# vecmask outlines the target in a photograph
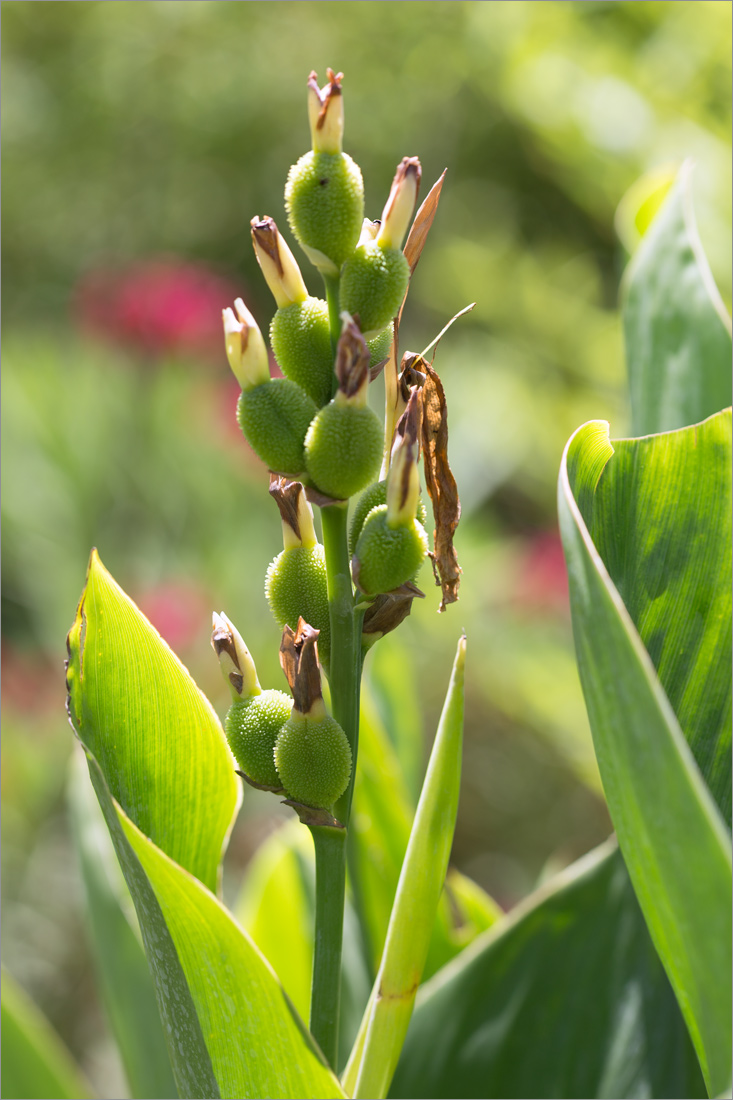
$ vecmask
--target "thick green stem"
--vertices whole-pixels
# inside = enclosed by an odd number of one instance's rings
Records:
[[[344,729],[352,751],[352,770],[348,788],[335,807],[335,814],[344,826],[348,825],[358,746],[358,710],[359,706],[361,615],[355,612],[348,549],[346,505],[337,504],[321,509],[332,642],[330,669],[331,706],[334,717]],[[311,996],[311,1032],[335,1070],[337,1058],[342,943],[346,874],[346,828],[313,827],[316,861],[316,920],[314,963]]]
[[[352,772],[348,788],[336,805],[335,814],[344,826],[348,825],[358,749],[358,717],[360,673],[361,614],[355,613],[348,546],[346,505],[332,505],[322,509],[322,528],[326,564],[331,633],[330,685],[333,716],[344,729],[352,751]]]
[[[315,848],[316,870],[316,898],[314,958],[311,997],[310,1030],[333,1069],[337,1070],[340,1005],[340,988],[343,923],[343,901],[345,893],[346,859],[346,830],[327,827],[310,826]]]

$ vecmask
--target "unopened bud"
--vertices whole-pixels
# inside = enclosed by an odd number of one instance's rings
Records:
[[[337,347],[335,370],[338,386],[335,399],[338,404],[348,403],[357,407],[366,407],[371,354],[366,342],[357,324],[347,311],[341,313],[342,328]]]
[[[344,126],[344,113],[341,83],[343,79],[343,73],[334,74],[333,69],[327,69],[328,83],[319,90],[317,74],[313,71],[309,75],[307,86],[308,110],[312,147],[315,153],[337,154],[341,152]]]
[[[281,514],[284,546],[285,551],[295,548],[313,548],[317,543],[312,509],[305,495],[303,484],[272,473],[270,480],[269,492],[275,501]]]
[[[375,240],[379,231],[381,224],[379,220],[372,221],[366,218],[363,221],[361,232],[358,243],[359,246],[369,243]]]
[[[261,694],[261,688],[258,679],[255,664],[243,639],[223,611],[221,614],[213,613],[213,626],[211,643],[219,661],[222,673],[230,688],[234,699],[248,698]]]
[[[390,527],[412,524],[417,511],[420,489],[418,463],[422,408],[420,390],[413,388],[407,406],[396,428],[387,483],[386,501],[387,507],[387,522]]]
[[[415,157],[405,157],[399,165],[393,181],[389,197],[384,209],[378,234],[376,239],[382,248],[400,248],[412,218],[416,203],[421,177],[421,167],[419,159]]]
[[[290,249],[280,234],[272,217],[252,218],[251,225],[251,233],[256,256],[268,286],[274,297],[278,308],[283,308],[291,304],[304,301],[309,295],[298,265]]]
[[[225,308],[222,313],[227,357],[233,372],[243,390],[250,389],[269,380],[270,375],[267,349],[261,332],[254,318],[240,297],[235,302],[237,317],[231,307]]]

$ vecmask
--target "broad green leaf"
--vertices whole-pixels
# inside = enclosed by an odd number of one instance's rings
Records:
[[[158,996],[158,1001],[180,1095],[184,1097],[228,1098],[339,1098],[344,1094],[267,962],[220,901],[197,879],[174,862],[135,826],[110,794],[98,763],[89,755],[90,774],[135,905]]]
[[[11,976],[3,968],[2,978],[2,1099],[9,1100],[81,1100],[93,1094],[68,1051],[43,1014]]]
[[[67,673],[70,714],[81,741],[99,763],[114,798],[138,828],[172,859],[216,891],[222,851],[238,804],[239,790],[232,759],[219,719],[182,664],[103,566],[96,552],[92,550],[85,587],[68,640],[70,658]]]
[[[625,274],[623,294],[623,320],[629,376],[632,418],[631,435],[638,436],[674,429],[699,422],[731,404],[731,323],[711,275],[698,235],[693,214],[690,183],[691,165],[687,162],[642,240]]]
[[[680,1003],[711,1095],[726,1088],[730,1080],[731,865],[730,838],[711,791],[724,811],[730,813],[730,413],[724,411],[701,424],[662,435],[610,443],[606,422],[592,422],[577,430],[565,450],[559,484],[560,524],[569,572],[574,634],[581,678],[606,796],[630,875],[652,937]]]
[[[416,813],[391,915],[383,956],[352,1057],[344,1075],[345,1088],[356,1097],[376,1098],[385,1097],[403,1044],[428,952],[438,904],[446,875],[457,813],[460,782],[464,696],[465,636],[459,642],[450,683]]]
[[[118,1046],[132,1096],[141,1100],[152,1098],[168,1100],[177,1094],[151,977],[131,899],[126,887],[106,825],[90,783],[83,753],[80,749],[72,758],[68,787],[68,801],[75,844],[79,855],[86,896],[86,914],[99,986],[110,1026]]]
[[[341,1097],[341,1090],[268,964],[209,888],[216,885],[218,859],[237,797],[231,757],[216,716],[177,660],[93,555],[87,584],[69,640],[69,712],[86,747],[91,778],[137,913],[180,1097]],[[185,794],[182,801],[168,780],[167,765],[177,769]],[[101,766],[88,746],[97,745],[105,758]],[[115,795],[117,790],[133,809],[135,821]],[[145,823],[161,845],[144,833],[139,823]],[[175,862],[169,851],[177,851],[188,866]],[[129,699],[129,692],[143,692],[139,698]],[[184,744],[184,760],[175,738]]]
[[[389,1096],[415,1098],[572,1098],[705,1097],[705,1088],[682,1017],[649,937],[619,852],[611,841],[560,874],[517,907],[422,988]]]

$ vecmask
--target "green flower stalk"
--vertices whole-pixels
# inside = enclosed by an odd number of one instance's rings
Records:
[[[319,90],[316,72],[311,72],[308,81],[308,110],[312,147],[290,170],[285,189],[285,201],[291,230],[311,262],[326,276],[337,276],[342,264],[353,252],[358,241],[363,217],[364,193],[361,171],[351,158],[342,151],[344,116],[341,82],[344,76],[327,69],[329,82]]]
[[[362,490],[375,476],[379,467],[383,444],[383,428],[380,420],[367,404],[370,354],[366,343],[357,326],[347,313],[341,316],[343,325],[337,351],[336,372],[339,387],[334,399],[318,412],[308,430],[305,443],[306,468],[313,485],[322,493],[334,499],[346,499]]]
[[[274,617],[280,628],[299,621],[300,616],[319,632],[318,647],[319,656],[325,670],[329,670],[330,656],[330,627],[326,569],[324,549],[317,539],[314,526],[312,509],[306,499],[302,484],[273,475],[270,484],[270,492],[281,513],[284,549],[269,565],[265,581],[265,594]]]
[[[278,307],[270,325],[270,340],[274,354],[285,376],[300,386],[319,407],[325,404],[331,399],[334,381],[334,359],[331,341],[328,306],[325,301],[309,295],[298,265],[290,249],[281,236],[273,218],[252,218],[251,231],[254,249],[265,279]]]
[[[238,421],[246,438],[256,453],[272,471],[293,476],[302,473],[305,467],[304,442],[307,430],[317,410],[314,401],[296,384],[287,378],[270,379],[267,351],[262,335],[253,317],[240,298],[235,301],[237,317],[229,306],[223,312],[226,353],[231,367],[242,388],[237,410]]]
[[[407,231],[416,202],[421,176],[421,167],[418,158],[405,158],[398,167],[376,236],[368,225],[364,229],[359,244],[354,253],[343,266],[340,283],[340,308],[352,314],[358,314],[362,331],[367,339],[372,338],[396,316],[402,303],[409,281],[409,265],[401,249],[402,242]]]
[[[274,754],[275,743],[282,726],[290,717],[292,701],[285,693],[275,690],[263,690],[260,686],[254,662],[239,632],[223,613],[213,615],[212,646],[219,660],[222,672],[230,688],[233,700],[225,720],[225,732],[231,749],[245,779],[252,785],[280,793],[283,788],[275,763]]]

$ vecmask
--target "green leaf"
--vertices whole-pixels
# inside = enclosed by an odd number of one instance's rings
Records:
[[[696,423],[731,404],[731,325],[702,249],[693,214],[690,183],[691,169],[689,162],[682,166],[676,181],[634,255],[624,278],[623,319],[629,376],[632,418],[631,434],[637,436],[674,429]]]
[[[414,807],[397,751],[378,716],[375,701],[368,685],[363,686],[360,723],[359,765],[355,785],[354,806],[349,833],[349,868],[357,871],[351,879],[357,903],[362,909],[373,975],[379,968],[390,917],[414,816]],[[430,947],[423,974],[425,980],[461,950],[500,915],[501,909],[480,887],[454,869],[449,870],[436,915]],[[416,708],[408,681],[403,687],[407,700],[408,715]],[[390,706],[388,713],[392,721],[398,721],[398,710]]]
[[[344,1095],[268,963],[217,898],[202,883],[176,864],[143,835],[112,798],[97,762],[89,755],[90,774],[138,913],[179,1092],[182,1097],[243,1098],[338,1098]]]
[[[343,1078],[346,1089],[356,1097],[377,1098],[386,1096],[405,1037],[428,952],[438,905],[446,874],[456,820],[460,782],[464,697],[465,636],[459,642],[450,683],[417,809],[391,915],[383,956],[352,1056]]]
[[[605,422],[592,422],[577,430],[565,450],[559,484],[560,524],[569,572],[573,624],[579,668],[606,796],[629,872],[652,937],[682,1008],[711,1095],[725,1089],[730,1079],[731,1009],[730,837],[710,791],[726,814],[730,813],[730,555],[730,412],[722,412],[695,426],[658,436],[610,443]]]
[[[611,841],[571,866],[513,910],[422,989],[390,1092],[391,1097],[534,1098],[643,1097],[704,1097],[706,1090],[676,1001],[650,939],[618,850]]]
[[[240,797],[233,762],[219,719],[182,664],[103,566],[95,550],[91,552],[86,585],[68,641],[70,659],[67,672],[70,714],[81,741],[99,763],[114,798],[138,828],[175,861],[213,890],[217,888],[220,858]]]
[[[315,865],[313,841],[308,830],[296,819],[276,831],[258,848],[249,865],[234,911],[235,916],[272,966],[302,1018],[307,1018],[310,1004],[315,914]],[[372,977],[366,970],[360,943],[359,930],[351,902],[347,894],[345,907],[339,1037],[339,1066],[345,1065],[360,1024],[371,986]]]
[[[309,832],[299,821],[293,820],[275,832],[258,848],[249,866],[233,913],[272,966],[301,1017],[307,1020],[309,1011],[313,952],[314,892],[315,872],[312,841]]]
[[[83,753],[79,750],[72,758],[67,795],[75,844],[79,856],[86,895],[86,914],[99,986],[109,1023],[118,1046],[132,1096],[141,1100],[152,1098],[168,1100],[177,1094],[151,977],[131,899],[124,882],[108,831],[90,783]]]
[[[11,976],[3,968],[2,976],[2,1098],[9,1100],[78,1100],[92,1096],[90,1088],[71,1056],[43,1014]]]
[[[207,886],[216,883],[217,869],[211,857],[220,852],[236,798],[232,763],[217,718],[186,673],[131,601],[123,594],[93,554],[86,588],[69,641],[70,713],[86,745],[91,778],[137,912],[177,1086],[181,1097],[342,1097],[342,1092],[267,962]],[[180,800],[166,776],[170,762],[179,767],[184,796]],[[177,736],[193,759],[197,782],[174,742]],[[135,821],[113,794],[112,785],[135,811]],[[188,867],[177,864],[163,846],[180,853]],[[96,745],[104,755],[103,767],[87,746]],[[137,822],[145,822],[161,845],[145,834]],[[141,699],[128,699],[129,692],[143,692]]]

